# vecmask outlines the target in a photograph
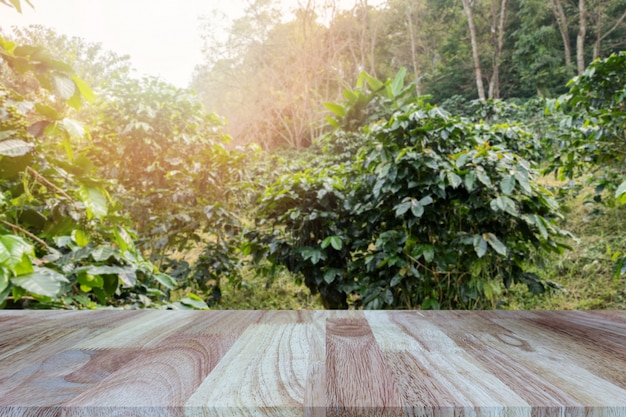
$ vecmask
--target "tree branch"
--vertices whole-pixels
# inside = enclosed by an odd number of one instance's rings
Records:
[[[26,235],[37,242],[44,247],[49,250],[51,250],[51,247],[44,241],[39,238],[35,235],[19,226],[3,220],[0,220],[0,224],[1,223],[10,228],[15,232],[19,232],[24,234]]]
[[[626,17],[626,10],[617,21],[614,26],[605,33],[600,39],[600,41],[604,40],[610,33],[617,29],[622,22],[623,22]]]

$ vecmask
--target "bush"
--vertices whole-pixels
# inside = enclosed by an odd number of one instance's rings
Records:
[[[270,260],[302,274],[311,291],[319,291],[326,308],[347,308],[350,301],[365,308],[473,308],[496,305],[502,282],[507,287],[514,282],[526,283],[533,292],[544,292],[546,283],[524,269],[528,263],[540,262],[551,253],[560,253],[566,246],[559,238],[569,235],[557,227],[558,208],[550,193],[536,183],[529,162],[498,144],[507,142],[506,131],[483,124],[474,124],[427,106],[404,105],[387,120],[371,124],[363,133],[367,138],[358,157],[344,164],[310,169],[282,178],[266,190],[260,202],[259,215],[267,228],[264,240]]]

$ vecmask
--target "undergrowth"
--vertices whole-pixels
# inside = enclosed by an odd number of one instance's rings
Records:
[[[623,226],[626,215],[626,207],[604,207],[599,211],[597,206],[585,204],[586,196],[581,193],[576,197],[572,197],[563,202],[565,215],[563,226],[577,237],[578,241],[570,241],[573,251],[567,251],[560,257],[555,259],[543,268],[535,271],[542,279],[556,283],[561,287],[537,296],[531,296],[523,286],[515,286],[506,291],[504,299],[505,303],[504,308],[515,309],[544,309],[548,310],[573,309],[626,309],[626,276],[615,276],[614,271],[615,264],[614,254],[619,251],[624,252],[626,248],[626,236]]]

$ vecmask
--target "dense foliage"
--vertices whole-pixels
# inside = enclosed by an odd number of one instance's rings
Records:
[[[537,169],[548,167],[570,183],[560,191],[592,185],[596,202],[626,203],[625,139],[626,53],[609,53],[621,46],[622,21],[609,18],[611,12],[620,11],[621,0],[604,1],[590,20],[596,40],[592,54],[583,48],[582,59],[603,55],[583,71],[566,58],[554,57],[567,48],[562,25],[551,22],[550,13],[559,14],[560,0],[505,2],[455,4],[396,0],[376,9],[361,3],[351,11],[336,12],[321,22],[315,7],[299,8],[293,21],[283,20],[271,0],[256,0],[229,33],[236,46],[226,49],[217,41],[212,50],[221,54],[199,70],[194,83],[205,102],[224,104],[238,135],[231,143],[224,117],[206,111],[196,94],[153,78],[132,78],[127,58],[38,26],[0,37],[0,308],[219,308],[225,281],[250,299],[240,305],[258,306],[246,281],[256,275],[271,289],[275,280],[303,282],[329,308],[499,308],[505,293],[524,285],[535,295],[556,287],[541,271],[574,240],[557,203],[567,201],[561,194],[554,198]],[[618,281],[626,271],[624,239],[614,238],[606,251]],[[489,99],[474,100],[473,53],[481,56]],[[301,290],[298,299],[310,306],[317,302]],[[466,26],[471,17],[476,32],[470,41]],[[0,1],[20,11],[24,2]],[[556,100],[544,97],[559,92],[566,93]],[[619,206],[610,213],[618,218],[623,212]],[[234,86],[227,74],[240,77]],[[517,94],[515,101],[498,99]],[[530,44],[542,46],[533,54]]]
[[[136,250],[131,233],[124,221],[118,218],[107,189],[109,182],[98,175],[91,161],[76,150],[89,140],[88,133],[80,122],[67,117],[68,110],[64,102],[78,110],[85,101],[92,101],[94,96],[87,84],[75,75],[69,66],[51,58],[42,47],[18,45],[0,38],[0,55],[6,64],[2,71],[17,78],[31,76],[39,86],[29,83],[33,101],[25,99],[20,93],[20,85],[2,84],[0,88],[0,204],[0,303],[18,306],[75,306],[90,307],[95,303],[120,305],[137,303],[150,304],[150,297],[159,297],[159,286],[171,287],[171,279],[163,275]]]
[[[317,167],[283,177],[267,189],[260,202],[259,215],[263,217],[263,225],[270,226],[268,248],[270,259],[302,275],[309,288],[320,292],[325,305],[330,308],[347,308],[350,294],[356,296],[355,303],[366,308],[469,308],[496,304],[502,282],[507,287],[514,282],[525,282],[533,292],[543,292],[544,284],[533,274],[524,271],[531,262],[539,262],[551,253],[558,253],[566,246],[558,239],[566,235],[557,225],[557,205],[548,191],[538,185],[529,162],[507,148],[527,138],[511,127],[470,123],[417,101],[396,108],[382,105],[378,117],[388,117],[372,123],[361,133],[365,136],[359,153],[343,164]],[[346,106],[351,110],[354,103],[350,97]],[[345,133],[338,130],[333,135],[341,136]]]

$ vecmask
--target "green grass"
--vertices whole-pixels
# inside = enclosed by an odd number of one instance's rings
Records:
[[[240,286],[234,286],[226,282],[221,286],[222,298],[217,308],[224,309],[262,309],[266,310],[283,309],[323,309],[319,295],[313,295],[305,285],[298,285],[291,274],[284,270],[276,272],[275,276],[271,277],[261,276],[248,269],[243,274],[243,279]]]
[[[536,271],[542,278],[559,284],[561,289],[537,296],[530,295],[523,286],[515,286],[506,292],[505,299],[510,309],[626,309],[626,276],[617,277],[613,274],[615,262],[612,258],[616,251],[626,252],[626,235],[624,225],[626,218],[626,207],[603,208],[601,214],[593,214],[594,207],[584,206],[584,196],[568,199],[564,204],[565,220],[562,227],[571,232],[578,238],[578,242],[572,241],[573,250],[566,253],[550,262],[545,269]]]

